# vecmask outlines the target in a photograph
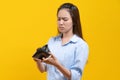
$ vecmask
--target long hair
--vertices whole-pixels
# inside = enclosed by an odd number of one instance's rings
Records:
[[[70,14],[72,18],[73,24],[73,34],[75,34],[83,39],[82,30],[80,20],[79,11],[77,7],[71,3],[65,3],[63,4],[59,7],[57,11],[57,16],[58,14],[58,13],[60,10],[66,8],[64,9],[68,9],[68,11]]]

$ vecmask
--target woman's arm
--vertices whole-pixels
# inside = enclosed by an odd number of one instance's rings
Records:
[[[42,73],[46,71],[46,70],[45,66],[40,59],[38,59],[34,58],[34,62],[35,61],[40,72],[42,72]]]
[[[63,66],[59,63],[58,63],[55,65],[57,69],[58,69],[62,72],[65,77],[67,77],[68,80],[71,80],[71,74],[70,70],[69,70]]]
[[[62,72],[65,77],[69,80],[70,80],[71,76],[71,71],[66,68],[60,64],[56,58],[55,59],[55,55],[54,57],[50,52],[51,55],[47,58],[43,58],[43,62],[47,63],[48,64],[54,65],[60,72]]]

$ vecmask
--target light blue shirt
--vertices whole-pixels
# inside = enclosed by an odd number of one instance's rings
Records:
[[[63,45],[62,44],[61,36],[59,35],[60,36],[53,37],[52,36],[48,42],[48,46],[51,52],[58,60],[64,67],[71,71],[71,80],[80,80],[81,78],[84,67],[88,58],[88,46],[86,42],[76,35],[73,36],[70,40],[70,41]],[[57,68],[52,65],[46,64],[47,72],[47,80],[67,80],[67,79]]]

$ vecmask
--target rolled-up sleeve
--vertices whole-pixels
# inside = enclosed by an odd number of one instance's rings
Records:
[[[76,48],[74,56],[75,56],[74,59],[75,57],[74,62],[74,64],[72,65],[70,69],[71,73],[71,80],[80,80],[81,78],[84,67],[88,58],[88,45],[87,44],[84,44],[77,46],[77,48]]]

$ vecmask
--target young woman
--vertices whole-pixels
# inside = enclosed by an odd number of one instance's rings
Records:
[[[41,72],[47,72],[47,80],[80,80],[81,78],[84,67],[88,58],[88,47],[87,43],[83,40],[82,31],[80,21],[79,11],[77,7],[74,5],[70,3],[63,3],[58,9],[57,13],[57,17],[58,21],[57,20],[58,25],[58,29],[59,35],[54,37],[51,37],[48,42],[48,46],[50,50],[50,54],[52,54],[47,58],[43,58],[43,60],[38,59],[34,58],[35,62],[36,61],[38,68]]]

